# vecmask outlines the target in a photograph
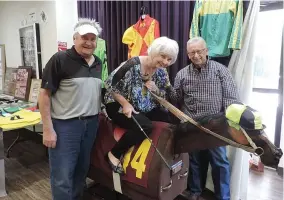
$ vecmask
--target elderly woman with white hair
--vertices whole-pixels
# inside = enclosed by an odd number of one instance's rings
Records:
[[[161,109],[158,103],[154,101],[149,91],[153,92],[162,97],[166,97],[166,91],[170,84],[169,78],[166,68],[173,64],[176,61],[179,49],[177,42],[166,37],[161,37],[156,39],[155,39],[148,49],[148,56],[142,56],[134,57],[124,62],[115,70],[109,76],[105,83],[107,91],[105,97],[106,108],[108,115],[112,120],[116,124],[123,128],[127,129],[127,131],[106,156],[106,158],[110,165],[113,171],[120,174],[124,174],[124,171],[120,161],[123,157],[124,153],[132,146],[142,142],[146,138],[132,118],[132,115],[139,123],[147,135],[151,134],[153,126],[151,121],[161,121],[168,122],[168,113]]]

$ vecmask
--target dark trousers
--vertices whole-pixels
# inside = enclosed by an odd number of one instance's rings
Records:
[[[204,177],[207,173],[206,166],[202,166],[202,162],[204,165],[203,156],[206,151],[207,151],[211,167],[212,167],[212,176],[213,180],[216,199],[221,200],[230,200],[230,167],[228,159],[226,153],[226,147],[218,147],[216,148],[210,149],[201,152],[199,151],[193,152],[189,154],[190,158],[190,175],[188,178],[188,188],[192,194],[200,195],[204,187],[205,181]]]
[[[126,133],[122,137],[115,145],[110,152],[119,160],[123,154],[126,153],[129,148],[134,145],[141,143],[146,137],[141,131],[137,125],[132,118],[127,118],[123,113],[119,113],[120,104],[116,102],[112,103],[106,104],[106,109],[109,117],[111,118],[113,122],[123,128],[127,129]],[[157,108],[149,112],[136,114],[132,113],[133,116],[138,122],[146,134],[149,135],[151,134],[153,128],[152,121],[170,122],[169,115],[167,111]]]
[[[56,148],[50,148],[49,151],[50,177],[51,182],[52,200],[77,200],[82,199],[83,192],[85,184],[86,177],[89,169],[90,161],[90,155],[96,136],[98,125],[98,115],[91,118],[83,120],[76,119],[62,120],[54,119],[52,120],[54,129],[57,135],[57,139]]]

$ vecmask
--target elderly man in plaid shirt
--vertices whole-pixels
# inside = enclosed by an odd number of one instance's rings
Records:
[[[187,44],[187,54],[192,63],[178,72],[174,82],[174,86],[169,93],[170,98],[181,105],[181,110],[189,116],[197,121],[201,118],[210,115],[219,113],[227,108],[231,104],[239,101],[236,86],[232,76],[227,68],[223,65],[217,62],[208,59],[208,51],[205,40],[200,37],[196,37],[189,40]],[[230,167],[228,159],[226,155],[226,147],[220,147],[206,150],[208,153],[210,162],[212,169],[212,176],[214,184],[215,195],[218,200],[230,200]],[[201,175],[200,170],[202,157],[199,151],[190,154],[190,163],[191,173],[188,181],[190,193],[190,200],[196,200],[201,199],[200,195],[202,191],[201,180]]]

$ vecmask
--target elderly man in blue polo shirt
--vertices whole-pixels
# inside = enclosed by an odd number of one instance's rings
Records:
[[[71,49],[55,53],[50,59],[46,65],[43,73],[42,82],[42,86],[39,98],[39,107],[42,118],[43,126],[43,144],[49,148],[50,177],[53,200],[76,200],[82,198],[86,178],[89,167],[91,149],[93,145],[98,127],[98,114],[101,109],[101,93],[102,83],[101,78],[102,64],[99,58],[93,55],[96,45],[96,41],[102,30],[98,22],[94,20],[85,19],[81,19],[75,26],[73,35],[74,45]]]

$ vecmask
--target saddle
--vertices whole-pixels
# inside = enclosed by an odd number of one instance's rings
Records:
[[[175,169],[175,173],[165,164],[158,153],[151,145],[150,141],[146,138],[141,144],[131,147],[129,150],[124,156],[123,165],[126,175],[120,176],[121,188],[122,193],[132,199],[139,200],[153,200],[155,199],[172,200],[186,189],[187,185],[188,166],[189,162],[187,153],[174,155],[173,128],[172,130],[171,125],[163,122],[153,122],[154,127],[152,133],[149,137],[153,143],[161,153],[168,163]],[[94,146],[91,155],[91,163],[88,177],[94,180],[95,182],[107,187],[114,190],[113,173],[107,162],[105,161],[104,157],[112,148],[115,144],[122,136],[126,130],[119,127],[107,119],[104,115],[100,115],[99,120],[99,128]]]

